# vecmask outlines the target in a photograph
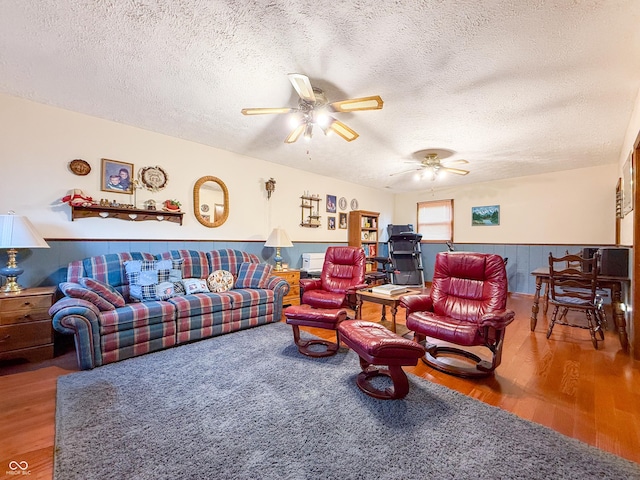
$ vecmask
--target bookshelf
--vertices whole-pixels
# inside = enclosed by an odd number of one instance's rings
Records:
[[[379,255],[379,245],[378,241],[379,237],[379,213],[375,212],[360,210],[354,210],[349,212],[348,233],[348,245],[362,247],[367,258],[366,272],[373,272],[377,271],[377,262],[373,259]]]

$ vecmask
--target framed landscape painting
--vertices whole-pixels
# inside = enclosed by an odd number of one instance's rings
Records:
[[[492,206],[480,206],[472,207],[472,226],[495,226],[500,224],[500,205],[494,205]]]

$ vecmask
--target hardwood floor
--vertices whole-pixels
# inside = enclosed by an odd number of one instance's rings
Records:
[[[593,349],[588,331],[576,328],[556,326],[550,339],[545,337],[548,320],[540,311],[536,332],[529,332],[529,319],[532,297],[527,295],[512,295],[508,306],[516,311],[516,319],[507,329],[502,363],[493,377],[481,380],[465,380],[438,372],[421,363],[405,370],[429,380],[553,429],[609,452],[640,463],[640,363],[621,350],[616,333],[609,330],[599,350]],[[27,462],[31,479],[51,479],[53,470],[56,383],[58,376],[77,371],[74,351],[68,351],[50,361],[0,367],[0,478],[11,478],[9,462]],[[381,306],[364,303],[362,319],[375,321],[380,318]],[[321,337],[331,338],[333,332],[317,329],[305,329]],[[404,311],[399,311],[398,322],[404,323]]]

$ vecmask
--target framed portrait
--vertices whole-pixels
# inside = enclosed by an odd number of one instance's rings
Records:
[[[622,216],[624,217],[634,209],[633,195],[633,160],[631,152],[623,167],[622,188]]]
[[[492,206],[480,206],[472,207],[472,226],[495,226],[500,225],[500,205],[494,205]]]
[[[336,228],[336,217],[328,217],[328,229],[331,230],[335,230]]]
[[[346,229],[348,228],[347,219],[347,213],[339,213],[339,228],[342,229]]]
[[[107,192],[129,194],[133,194],[133,181],[132,177],[134,165],[133,164],[109,159],[102,158],[101,181],[101,190]]]
[[[336,207],[337,197],[334,195],[327,195],[326,202],[326,211],[329,213],[336,213]],[[334,219],[334,224],[335,222],[335,217]]]

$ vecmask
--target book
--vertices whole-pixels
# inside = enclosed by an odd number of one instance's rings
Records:
[[[373,293],[387,295],[395,295],[403,293],[408,292],[408,290],[405,286],[390,284],[385,284],[377,286],[371,288],[371,292]]]

